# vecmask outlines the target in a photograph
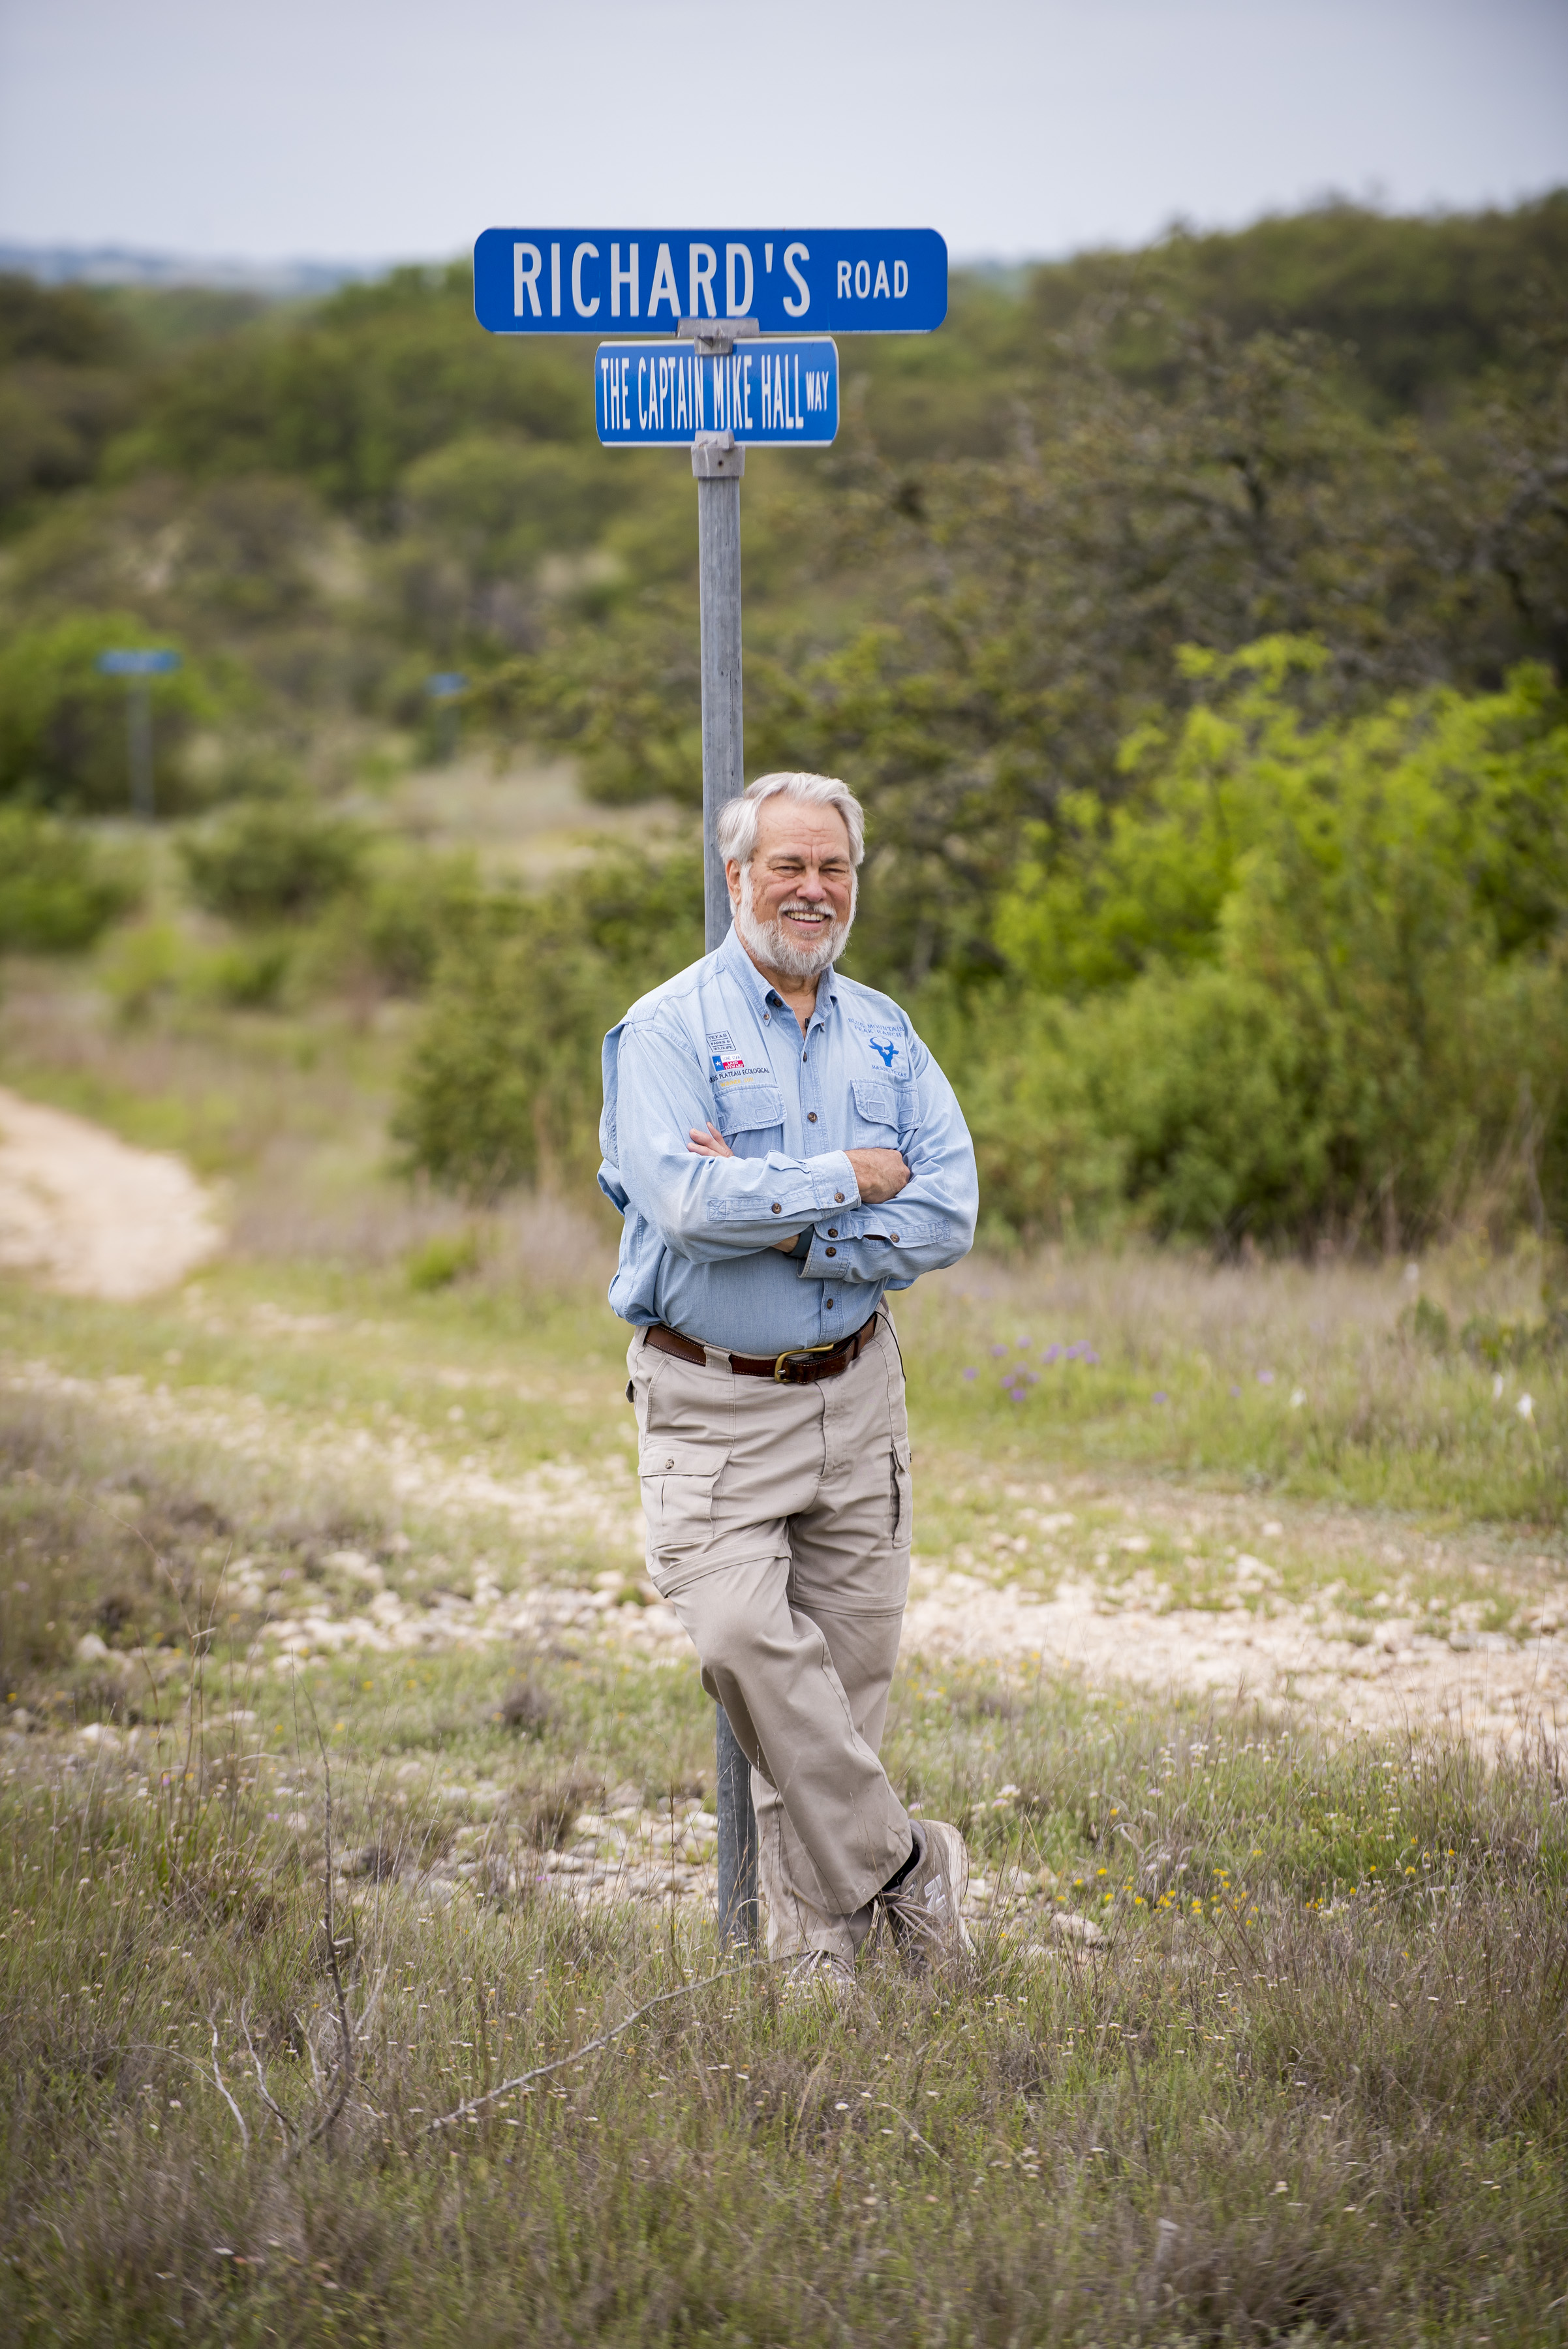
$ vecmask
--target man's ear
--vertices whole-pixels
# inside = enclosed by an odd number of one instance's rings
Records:
[[[732,905],[738,907],[741,896],[742,867],[737,860],[730,859],[725,864],[725,875]]]

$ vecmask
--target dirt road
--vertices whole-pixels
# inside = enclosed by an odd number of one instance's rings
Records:
[[[61,1293],[130,1302],[175,1284],[221,1246],[222,1233],[213,1198],[178,1156],[134,1148],[81,1117],[36,1104],[0,1087],[0,1268],[31,1272]]]
[[[1280,1503],[1258,1554],[1241,1551],[1235,1583],[1215,1606],[1173,1606],[1141,1583],[1112,1588],[1040,1558],[1026,1574],[929,1555],[915,1561],[903,1652],[940,1671],[952,1661],[999,1665],[1014,1673],[1068,1671],[1104,1690],[1119,1684],[1262,1702],[1276,1712],[1349,1731],[1442,1726],[1493,1747],[1568,1733],[1568,1593],[1556,1561],[1536,1560],[1521,1636],[1464,1628],[1463,1609],[1440,1627],[1398,1606],[1373,1624],[1340,1605],[1339,1546],[1354,1535],[1354,1514]],[[551,1463],[511,1477],[408,1426],[388,1435],[220,1390],[151,1385],[138,1376],[81,1379],[36,1362],[13,1365],[4,1383],[13,1392],[98,1413],[159,1447],[289,1467],[295,1484],[371,1495],[440,1539],[442,1526],[483,1545],[464,1593],[426,1591],[355,1554],[344,1554],[339,1572],[289,1597],[270,1589],[265,1561],[235,1561],[234,1599],[265,1623],[258,1651],[286,1673],[311,1657],[337,1652],[425,1652],[527,1643],[566,1633],[614,1643],[657,1662],[686,1664],[691,1655],[675,1617],[641,1581],[641,1518],[631,1462]],[[1127,1520],[1158,1535],[1174,1513],[1202,1510],[1211,1525],[1222,1500],[1127,1485]],[[1270,1536],[1313,1547],[1318,1586],[1297,1602],[1268,1588]],[[588,1587],[560,1579],[558,1558],[576,1553],[604,1561]],[[1458,1574],[1469,1564],[1464,1537],[1445,1536],[1446,1564]]]

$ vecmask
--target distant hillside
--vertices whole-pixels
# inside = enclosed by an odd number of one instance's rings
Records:
[[[896,778],[934,892],[983,897],[1016,846],[1012,821],[1052,814],[1064,791],[1117,792],[1116,746],[1130,726],[1183,701],[1176,655],[1189,643],[1225,653],[1279,631],[1316,635],[1333,657],[1321,688],[1344,703],[1440,683],[1490,688],[1521,658],[1568,669],[1568,533],[1559,488],[1568,466],[1568,191],[1505,212],[1406,221],[1338,204],[1224,235],[1172,235],[1137,254],[1094,254],[1012,275],[954,272],[949,321],[935,336],[843,340],[844,429],[830,453],[753,454],[744,486],[748,740],[780,760],[850,758]],[[476,328],[467,262],[416,268],[286,301],[238,286],[0,280],[0,625],[41,648],[19,696],[15,775],[47,774],[47,796],[88,792],[88,729],[35,717],[87,641],[82,626],[154,630],[204,662],[211,707],[311,761],[333,727],[424,723],[423,678],[449,668],[483,679],[488,714],[580,752],[590,788],[615,798],[691,794],[697,772],[693,492],[683,455],[602,450],[595,439],[589,337],[520,343]],[[909,958],[942,957],[969,916],[911,914]],[[970,828],[987,843],[968,881],[956,844]]]
[[[74,285],[106,286],[198,287],[283,298],[319,296],[381,274],[375,266],[358,264],[298,260],[265,264],[162,254],[119,246],[48,246],[0,243],[0,274],[25,275],[47,285]]]

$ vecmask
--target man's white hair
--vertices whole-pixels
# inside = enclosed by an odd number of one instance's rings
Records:
[[[852,864],[858,869],[864,858],[864,817],[860,803],[842,781],[821,774],[781,771],[755,779],[740,797],[726,802],[720,813],[716,831],[722,857],[747,868],[755,851],[759,831],[759,811],[764,801],[782,796],[805,805],[836,807],[847,830]]]

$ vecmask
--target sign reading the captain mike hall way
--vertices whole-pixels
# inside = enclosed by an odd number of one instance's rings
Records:
[[[479,325],[496,334],[675,332],[681,320],[755,318],[762,334],[931,332],[944,320],[948,305],[947,244],[934,230],[649,230],[489,228],[477,238],[474,252],[474,302]]]
[[[832,444],[838,426],[838,360],[836,344],[827,336],[740,339],[730,353],[712,354],[670,341],[603,344],[595,355],[597,436],[606,445],[690,447],[698,433],[728,432],[747,447],[814,447]]]

